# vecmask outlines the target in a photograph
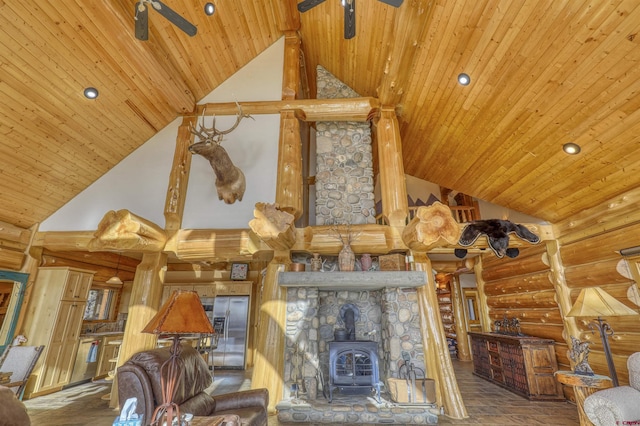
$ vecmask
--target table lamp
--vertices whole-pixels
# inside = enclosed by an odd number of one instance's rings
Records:
[[[582,289],[576,301],[571,309],[566,315],[568,317],[597,317],[587,325],[593,330],[597,329],[600,334],[604,351],[613,385],[617,387],[619,385],[616,371],[608,341],[608,336],[612,336],[614,332],[609,325],[601,318],[603,317],[633,315],[639,315],[636,311],[628,307],[598,287],[591,287]]]
[[[172,401],[182,376],[184,365],[180,357],[181,350],[180,335],[205,333],[213,334],[214,330],[205,312],[197,292],[193,291],[175,290],[142,332],[147,333],[172,335],[173,341],[170,351],[170,356],[160,368],[163,403],[156,408],[149,424],[156,425],[172,425],[174,418],[180,419],[179,406]]]

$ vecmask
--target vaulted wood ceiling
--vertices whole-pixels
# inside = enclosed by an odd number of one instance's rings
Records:
[[[405,0],[399,9],[374,0],[356,0],[356,38],[344,41],[341,0],[328,0],[300,15],[295,0],[256,0],[215,1],[218,11],[210,18],[203,13],[205,0],[163,0],[169,6],[199,27],[196,37],[187,37],[157,13],[149,11],[150,41],[140,42],[133,35],[135,0],[47,1],[2,0],[0,10],[0,221],[26,228],[46,218],[180,114],[191,111],[195,103],[283,35],[285,30],[298,30],[302,39],[304,62],[312,85],[316,65],[321,65],[363,96],[376,96],[399,113],[406,173],[552,222],[640,186],[640,37],[640,1]],[[561,149],[566,142],[577,142],[582,148],[580,155],[568,156]],[[86,86],[99,87],[100,97],[92,102],[81,95]],[[463,87],[455,81],[461,71],[471,75],[471,84]]]

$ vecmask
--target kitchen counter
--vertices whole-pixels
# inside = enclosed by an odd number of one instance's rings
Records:
[[[122,335],[124,334],[124,331],[107,331],[103,332],[85,333],[84,333],[80,335],[80,339],[87,338],[97,338],[105,336]]]

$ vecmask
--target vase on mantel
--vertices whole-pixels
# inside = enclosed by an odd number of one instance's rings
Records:
[[[339,263],[339,271],[353,271],[355,262],[355,255],[351,248],[349,244],[344,244],[343,247],[339,253],[338,259]]]
[[[370,255],[365,253],[364,255],[363,253],[360,259],[361,269],[363,271],[368,271],[371,269],[372,265],[372,259]]]

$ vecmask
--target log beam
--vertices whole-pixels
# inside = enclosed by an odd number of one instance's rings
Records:
[[[291,248],[295,242],[296,235],[293,215],[280,209],[277,204],[257,203],[254,212],[254,219],[249,222],[249,226],[255,234],[271,248],[275,250],[287,250]]]
[[[152,222],[138,216],[125,209],[116,212],[112,211],[107,212],[99,224],[92,240],[88,243],[87,247],[89,251],[107,251],[111,250],[122,251],[134,251],[144,253],[160,252],[164,247],[166,242],[166,236],[164,230]]]
[[[352,121],[363,122],[371,120],[379,112],[380,104],[376,98],[368,97],[336,99],[289,99],[277,101],[255,101],[239,102],[244,113],[253,115],[264,114],[279,114],[283,111],[294,111],[298,119],[309,122],[324,121]],[[236,102],[210,103],[198,105],[195,113],[184,115],[185,119],[200,117],[203,113],[207,116],[236,115],[238,108]]]
[[[447,245],[454,245],[458,243],[461,231],[459,224],[454,219],[448,206],[436,201],[431,206],[425,207],[419,207],[416,212],[416,216],[411,221],[405,228],[402,234],[403,240],[407,246],[413,250],[426,252],[435,247]]]

